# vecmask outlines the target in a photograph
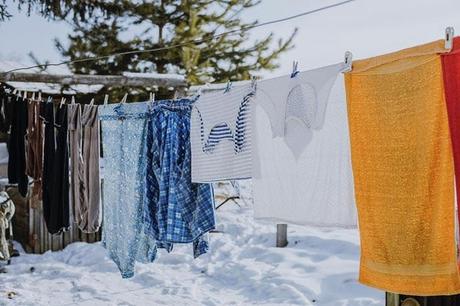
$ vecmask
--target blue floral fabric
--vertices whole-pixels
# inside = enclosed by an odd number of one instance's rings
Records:
[[[99,108],[99,117],[101,121],[104,164],[101,173],[104,180],[103,185],[103,242],[111,257],[117,265],[123,278],[133,277],[135,261],[146,262],[152,262],[156,255],[156,243],[152,237],[145,235],[143,217],[143,201],[145,188],[144,184],[145,158],[141,153],[145,146],[144,142],[146,138],[147,108],[146,103],[133,103],[129,104],[105,105]]]
[[[144,220],[146,233],[160,242],[156,245],[171,251],[173,243],[193,243],[193,250],[196,257],[206,252],[208,248],[206,233],[215,228],[214,200],[212,188],[210,184],[191,183],[190,118],[192,103],[189,99],[156,102],[151,108],[148,122],[145,152],[146,160],[146,191],[144,199]]]

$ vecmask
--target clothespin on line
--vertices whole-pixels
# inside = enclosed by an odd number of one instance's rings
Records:
[[[42,93],[40,90],[38,93],[38,99],[41,103],[42,99]]]
[[[291,78],[294,78],[299,73],[298,68],[298,61],[293,61],[293,67],[291,75]]]
[[[450,50],[448,51],[452,50],[453,46],[454,34],[454,28],[450,26],[445,29],[445,49]]]
[[[150,91],[150,96],[149,101],[153,103],[154,101],[155,103],[155,93],[151,92]]]
[[[125,93],[125,94],[122,99],[121,102],[121,104],[125,104],[127,100],[128,94],[129,93]]]
[[[96,99],[92,98],[89,104],[91,106],[93,106],[95,101],[95,100]]]
[[[65,104],[66,100],[66,98],[64,97],[62,97],[61,100],[59,107],[60,108]]]
[[[75,101],[75,96],[72,96],[71,99],[71,104],[75,105],[73,104],[77,103]]]
[[[198,88],[197,95],[198,97],[202,95],[203,89],[204,88],[209,88],[210,84],[211,83],[207,82],[206,83]]]
[[[35,101],[35,92],[32,92],[32,95],[31,100],[34,101]]]
[[[109,97],[108,94],[105,94],[104,99],[103,105],[104,103],[104,105],[108,105],[108,101]]]
[[[353,55],[350,51],[346,51],[345,53],[344,60],[345,67],[343,71],[341,72],[348,72],[352,71],[352,61]]]
[[[225,93],[229,92],[232,88],[232,84],[233,85],[231,81],[229,80],[228,79],[226,86],[224,90],[224,94]]]
[[[254,76],[252,76],[251,81],[251,89],[254,91],[252,92],[256,92],[257,86],[257,78]]]

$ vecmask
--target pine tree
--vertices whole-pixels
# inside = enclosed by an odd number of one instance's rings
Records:
[[[75,20],[84,20],[90,17],[96,8],[106,14],[115,9],[110,2],[99,0],[86,1],[72,0],[10,0],[13,4],[7,4],[7,0],[0,0],[0,22],[5,21],[11,18],[10,7],[11,5],[15,5],[19,11],[26,11],[29,16],[33,12],[35,12],[46,18],[52,19],[55,18],[59,18],[69,17]]]
[[[102,56],[129,50],[142,50],[167,47],[197,40],[203,40],[203,42],[155,52],[125,55],[92,62],[74,63],[70,67],[73,72],[87,74],[120,74],[125,71],[140,72],[176,73],[185,75],[189,84],[202,84],[206,82],[224,82],[228,80],[242,80],[249,79],[251,75],[263,70],[272,70],[278,67],[277,60],[282,53],[292,48],[295,31],[285,39],[279,39],[275,44],[273,33],[268,34],[264,39],[251,42],[248,27],[256,25],[257,21],[245,22],[238,16],[242,11],[259,5],[261,0],[145,0],[137,1],[115,0],[102,6],[101,13],[94,13],[83,21],[77,18],[72,19],[74,33],[68,36],[69,42],[68,47],[56,40],[56,45],[63,55],[71,60],[92,56]],[[225,34],[213,39],[209,39],[217,34],[241,28],[243,30],[235,34]],[[63,18],[70,12],[65,12]]]

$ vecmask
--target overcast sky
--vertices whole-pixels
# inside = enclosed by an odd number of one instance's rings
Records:
[[[274,32],[277,37],[287,37],[295,27],[299,28],[294,50],[284,54],[280,60],[281,66],[276,72],[264,73],[265,77],[276,76],[291,72],[292,60],[298,60],[300,70],[305,70],[342,61],[345,50],[351,50],[355,59],[373,56],[442,38],[446,26],[454,26],[460,35],[460,0],[355,0],[355,2],[289,21],[252,30],[253,39],[261,38],[269,32]],[[16,14],[11,20],[0,24],[0,59],[11,59],[27,63],[29,59],[27,54],[31,51],[41,59],[47,59],[54,62],[62,59],[53,44],[53,39],[58,38],[65,41],[70,29],[66,23],[48,21],[36,15],[27,17],[25,13]],[[262,22],[293,15],[326,5],[342,1],[343,0],[263,0],[262,4],[243,13],[243,17],[248,20],[257,19]]]

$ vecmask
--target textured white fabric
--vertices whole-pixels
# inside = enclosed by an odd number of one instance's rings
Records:
[[[252,174],[252,154],[251,150],[252,134],[252,121],[251,111],[254,94],[252,86],[249,84],[233,88],[227,92],[220,91],[208,93],[200,96],[194,104],[191,117],[191,130],[190,134],[192,159],[192,182],[209,182],[250,178]]]
[[[300,73],[292,79],[288,76],[259,82],[257,88],[254,135],[254,156],[257,167],[253,180],[255,217],[290,223],[319,226],[342,227],[356,227],[357,222],[353,187],[344,83],[342,73],[343,65],[339,64]]]

